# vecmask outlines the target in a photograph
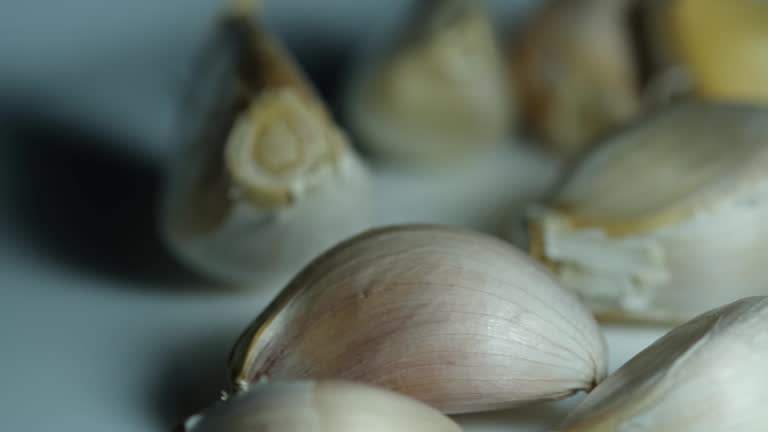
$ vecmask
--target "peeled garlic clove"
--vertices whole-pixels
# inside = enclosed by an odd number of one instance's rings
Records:
[[[449,414],[497,409],[532,401],[563,398],[575,392],[592,388],[606,373],[606,347],[593,317],[572,295],[561,289],[548,272],[518,251],[500,240],[467,230],[435,226],[405,225],[372,230],[341,243],[322,255],[301,272],[262,315],[243,334],[233,350],[230,375],[235,388],[246,389],[263,379],[336,378],[365,382],[394,390],[428,403]]]
[[[526,124],[535,136],[559,153],[569,157],[592,144],[594,139],[633,118],[639,111],[638,77],[627,24],[631,0],[571,0],[553,2],[545,7],[531,22],[518,41],[511,65],[519,84]]]
[[[395,44],[377,52],[374,60],[365,59],[350,84],[345,110],[353,131],[359,135],[362,143],[380,156],[402,162],[427,163],[453,160],[478,152],[491,145],[500,143],[508,130],[513,110],[501,54],[488,13],[479,1],[472,0],[431,0],[415,2],[417,10],[399,33]]]
[[[175,158],[166,193],[163,213],[164,231],[173,251],[192,267],[217,279],[250,286],[281,285],[316,254],[343,238],[361,230],[368,224],[368,184],[366,170],[302,73],[284,50],[244,11],[224,19],[219,31],[224,42],[206,63],[204,86],[196,87],[197,98],[187,105],[200,112],[184,120],[199,125]]]
[[[595,150],[580,161],[546,205],[531,209],[529,222],[530,248],[534,256],[549,264],[564,285],[578,293],[599,316],[608,319],[683,321],[717,305],[750,295],[767,294],[768,268],[762,260],[768,252],[768,171],[768,110],[756,107],[700,103],[670,105],[626,131],[601,143]]]
[[[244,393],[236,395],[196,416],[189,419],[180,430],[184,432],[356,432],[362,431],[379,432],[461,432],[460,427],[447,417],[427,405],[392,392],[356,383],[337,381],[298,381],[259,385]]]
[[[595,388],[557,430],[563,432],[651,431],[658,432],[750,432],[768,429],[768,414],[763,407],[768,394],[766,363],[768,359],[768,297],[753,297],[744,299],[706,313],[672,331],[636,356]]]
[[[641,3],[646,11],[646,32],[656,70],[656,80],[665,80],[669,75],[682,76],[687,79],[687,87],[681,87],[681,91],[688,89],[697,95],[710,99],[764,103],[768,102],[768,52],[765,48],[768,44],[768,2],[752,0],[734,0],[730,1],[714,0],[654,0]]]

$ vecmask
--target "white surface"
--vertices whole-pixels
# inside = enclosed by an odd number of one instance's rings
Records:
[[[0,415],[4,430],[32,431],[61,430],[128,432],[143,431],[168,431],[175,422],[214,400],[224,381],[225,364],[228,352],[237,335],[265,304],[271,293],[247,293],[227,291],[180,280],[165,283],[150,278],[138,283],[120,276],[88,271],[86,267],[67,264],[63,257],[36,249],[19,234],[0,251],[0,285],[3,295],[0,304],[0,383]],[[448,173],[424,174],[378,171],[376,187],[379,223],[414,221],[460,222],[488,229],[496,224],[502,213],[521,197],[540,191],[550,178],[554,167],[542,159],[513,150],[502,150],[468,166],[448,181]],[[460,417],[467,431],[538,431],[559,419],[578,399],[508,412]],[[608,328],[607,332],[613,369],[663,333],[663,329]]]
[[[77,152],[93,152],[82,145],[35,147],[29,164],[18,164],[0,155],[0,174],[18,174],[9,181],[1,181],[0,188],[18,189],[42,207],[5,222],[6,210],[15,210],[16,201],[0,199],[0,337],[0,431],[63,431],[102,432],[168,431],[172,425],[216,398],[223,383],[227,354],[237,335],[265,304],[272,293],[238,293],[205,286],[164,267],[147,232],[151,230],[147,175],[153,175],[133,160],[125,171],[120,164],[101,168],[102,158],[78,157]],[[208,20],[222,0],[140,0],[128,2],[29,0],[5,3],[0,18],[0,96],[16,96],[34,108],[48,110],[135,139],[153,156],[168,154],[167,140],[174,106],[191,59],[205,38]],[[417,174],[378,170],[375,188],[378,223],[411,222],[460,223],[495,231],[520,199],[537,194],[550,180],[554,167],[540,158],[504,151],[471,164],[461,173]],[[349,0],[317,1],[281,0],[270,2],[272,22],[293,48],[308,40],[353,39],[404,1]],[[536,431],[555,421],[576,399],[561,403],[492,414],[461,417],[468,431]],[[607,330],[613,368],[663,333],[661,329],[612,329]],[[512,7],[531,5],[535,0],[498,0],[491,3]],[[43,177],[34,188],[25,185]]]

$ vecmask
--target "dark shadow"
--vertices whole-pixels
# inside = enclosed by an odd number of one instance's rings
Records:
[[[195,338],[194,342],[179,346],[176,350],[171,351],[166,363],[159,367],[160,374],[148,400],[152,413],[157,419],[162,429],[170,431],[190,416],[199,412],[219,400],[223,390],[227,388],[227,362],[231,348],[242,330],[242,325],[228,331],[213,331]]]
[[[21,237],[45,254],[81,270],[139,282],[168,283],[200,283],[171,258],[160,238],[157,220],[158,195],[161,185],[162,161],[148,159],[137,153],[122,149],[130,149],[129,143],[116,143],[105,134],[73,127],[55,119],[26,115],[12,119],[6,128],[9,138],[3,156],[11,169],[4,174],[10,193],[11,224]]]

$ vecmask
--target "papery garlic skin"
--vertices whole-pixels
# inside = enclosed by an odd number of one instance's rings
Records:
[[[208,64],[209,88],[200,88],[199,114],[189,120],[199,126],[174,159],[163,204],[163,229],[170,248],[191,267],[215,279],[245,287],[279,287],[315,255],[345,237],[363,229],[369,224],[368,174],[360,159],[351,148],[344,132],[339,129],[309,83],[287,53],[247,16],[234,16],[221,25],[227,38],[219,56]]]
[[[708,99],[738,102],[768,103],[768,84],[764,78],[768,73],[768,51],[764,48],[768,43],[768,3],[758,0],[733,0],[724,2],[720,0],[651,0],[640,3],[646,14],[645,32],[654,69],[651,83],[666,80],[670,73],[686,80],[685,86],[678,85],[678,93],[689,92]]]
[[[480,2],[473,0],[432,0],[414,4],[418,9],[396,40],[394,46],[376,53],[379,57],[369,59],[373,54],[367,54],[352,78],[347,92],[345,112],[354,133],[360,137],[361,143],[380,157],[400,162],[420,164],[440,163],[468,156],[502,142],[509,131],[514,109],[514,102],[503,65],[502,56],[489,15]]]
[[[428,403],[447,413],[463,413],[505,408],[532,401],[563,398],[575,392],[592,388],[606,374],[606,347],[594,319],[575,297],[558,286],[549,273],[516,249],[499,240],[467,230],[436,226],[405,225],[372,230],[343,242],[316,259],[295,278],[265,312],[243,334],[234,349],[231,362],[231,377],[234,388],[246,389],[263,379],[334,378],[365,382],[394,390]]]
[[[364,431],[377,432],[461,432],[460,426],[429,406],[392,392],[355,383],[338,381],[297,381],[293,382],[279,382],[259,385],[247,392],[233,396],[198,415],[189,419],[181,429],[182,432],[358,432]]]
[[[168,238],[177,255],[192,266],[217,279],[248,288],[278,288],[315,255],[347,235],[363,230],[367,225],[369,216],[365,207],[369,199],[368,194],[367,173],[355,155],[345,155],[334,169],[326,174],[327,179],[321,187],[307,190],[306,194],[285,209],[270,210],[256,207],[246,200],[235,200],[225,220],[212,232],[201,235],[188,235],[178,232],[169,232]]]
[[[632,359],[595,388],[556,431],[565,432],[653,431],[658,432],[749,432],[768,430],[768,412],[763,407],[768,394],[768,370],[764,367],[768,361],[768,297],[750,297],[708,312],[673,330]]]
[[[600,136],[619,127],[640,112],[639,85],[634,55],[627,24],[631,0],[572,0],[553,2],[545,6],[532,20],[516,42],[515,54],[511,60],[511,68],[517,81],[523,105],[523,115],[527,125],[538,140],[561,155],[570,157],[585,150]]]
[[[714,306],[743,297],[768,293],[764,282],[768,276],[768,268],[761,263],[767,252],[768,178],[764,167],[768,165],[768,111],[755,107],[693,103],[675,105],[655,114],[634,128],[607,140],[578,164],[546,206],[531,207],[529,215],[530,247],[533,254],[552,268],[563,285],[575,291],[601,318],[682,322]]]

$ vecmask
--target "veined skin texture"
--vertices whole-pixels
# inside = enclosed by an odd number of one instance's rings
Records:
[[[500,240],[468,230],[437,226],[404,225],[368,231],[334,247],[305,268],[262,315],[245,332],[233,351],[231,374],[234,388],[243,389],[264,379],[334,378],[365,382],[394,390],[428,403],[449,414],[499,409],[533,401],[563,398],[575,392],[592,388],[606,373],[606,347],[594,318],[574,295],[561,288],[548,271],[517,250]]]
[[[610,376],[585,399],[557,430],[561,432],[749,432],[768,430],[768,413],[763,406],[768,394],[766,364],[768,357],[768,297],[750,297],[706,313],[672,331],[636,356]]]

